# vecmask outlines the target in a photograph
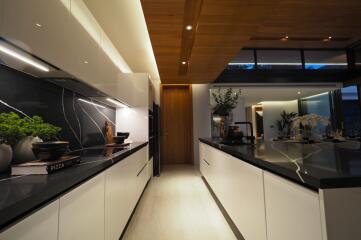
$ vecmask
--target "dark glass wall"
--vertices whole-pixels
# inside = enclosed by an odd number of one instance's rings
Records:
[[[0,65],[0,112],[8,112],[12,111],[22,115],[22,112],[28,116],[39,115],[46,121],[62,128],[58,138],[62,140],[69,140],[71,150],[79,149],[90,146],[101,145],[105,144],[104,131],[105,121],[115,122],[115,109],[109,107],[100,103],[103,107],[97,107],[91,104],[84,102],[78,100],[83,99],[87,101],[97,103],[93,99],[63,88],[47,81],[43,79],[39,79],[13,69]]]

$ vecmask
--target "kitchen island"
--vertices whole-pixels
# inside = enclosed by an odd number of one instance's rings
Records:
[[[34,175],[14,176],[2,175],[0,179],[0,240],[38,239],[118,239],[124,228],[151,175],[152,170],[151,161],[148,161],[148,142],[140,142],[132,144],[126,148],[106,147],[94,147],[71,153],[81,156],[79,164],[63,170],[47,175]]]
[[[286,142],[275,142],[259,141],[254,145],[248,145],[230,146],[222,144],[216,140],[205,138],[200,138],[200,168],[203,176],[245,239],[266,239],[271,240],[306,239],[310,240],[357,239],[361,236],[361,231],[358,224],[361,220],[361,209],[359,205],[361,201],[361,157],[360,142],[350,141],[339,143],[326,142],[315,144],[305,144]]]

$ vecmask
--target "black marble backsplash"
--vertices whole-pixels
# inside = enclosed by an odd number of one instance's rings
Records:
[[[115,109],[103,104],[97,102],[90,96],[85,96],[44,80],[29,75],[7,67],[0,64],[0,112],[15,112],[21,115],[25,114],[30,116],[37,115],[41,116],[45,121],[63,128],[58,137],[61,140],[66,140],[70,142],[70,149],[74,150],[97,145],[103,145],[105,141],[104,131],[105,121],[115,123]],[[106,108],[99,107],[80,101],[79,98],[102,105]]]

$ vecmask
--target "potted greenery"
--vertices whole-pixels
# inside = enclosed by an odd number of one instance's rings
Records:
[[[219,137],[224,138],[225,136],[225,130],[227,127],[232,121],[232,110],[237,107],[238,101],[238,100],[241,94],[241,90],[240,89],[236,91],[231,88],[229,88],[223,93],[221,88],[218,88],[217,92],[212,92],[212,95],[214,102],[212,106],[212,118],[217,125],[218,125],[219,131]]]
[[[43,140],[47,141],[52,139],[58,134],[61,129],[60,128],[48,123],[45,123],[42,118],[38,116],[28,117],[21,117],[15,113],[12,112],[8,113],[0,113],[0,138],[3,145],[7,144],[6,149],[9,149],[8,145],[9,146],[13,147],[14,163],[20,163],[36,159],[32,151],[32,144]]]
[[[289,138],[291,134],[291,129],[293,120],[297,115],[297,113],[293,112],[288,113],[284,110],[280,113],[281,119],[276,121],[276,123],[278,130],[278,138],[281,139],[285,138]]]
[[[0,113],[0,173],[8,169],[11,163],[13,155],[12,149],[21,138],[25,137],[25,134],[20,127],[19,123],[21,120],[17,114],[13,113]]]

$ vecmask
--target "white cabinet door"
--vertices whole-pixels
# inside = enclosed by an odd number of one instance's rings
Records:
[[[134,196],[132,187],[132,183],[135,179],[134,175],[134,171],[132,171],[132,162],[133,158],[131,156],[124,159],[120,162],[116,164],[106,171],[105,176],[105,240],[118,240],[130,216],[133,209]]]
[[[221,187],[219,195],[219,199],[229,215],[245,239],[258,240],[266,240],[266,221],[264,201],[263,174],[262,170],[228,154],[223,153],[223,166],[218,170],[222,173],[220,175]]]
[[[59,200],[57,200],[39,210],[4,232],[0,234],[0,240],[57,240],[58,226],[58,218],[59,204]]]
[[[285,179],[264,171],[265,196],[267,227],[267,232],[268,240],[322,240],[322,236],[319,201],[318,193],[305,188],[297,184],[291,182]]]
[[[104,177],[104,173],[97,175],[60,198],[59,227],[59,240],[77,240],[81,239],[94,240],[100,240],[104,239],[104,186],[105,182]]]
[[[70,60],[69,52],[71,52],[70,43],[67,39],[72,37],[69,33],[69,12],[70,0],[49,0],[45,1],[41,0],[2,0],[1,36],[29,52],[61,68],[62,68],[64,63]]]

